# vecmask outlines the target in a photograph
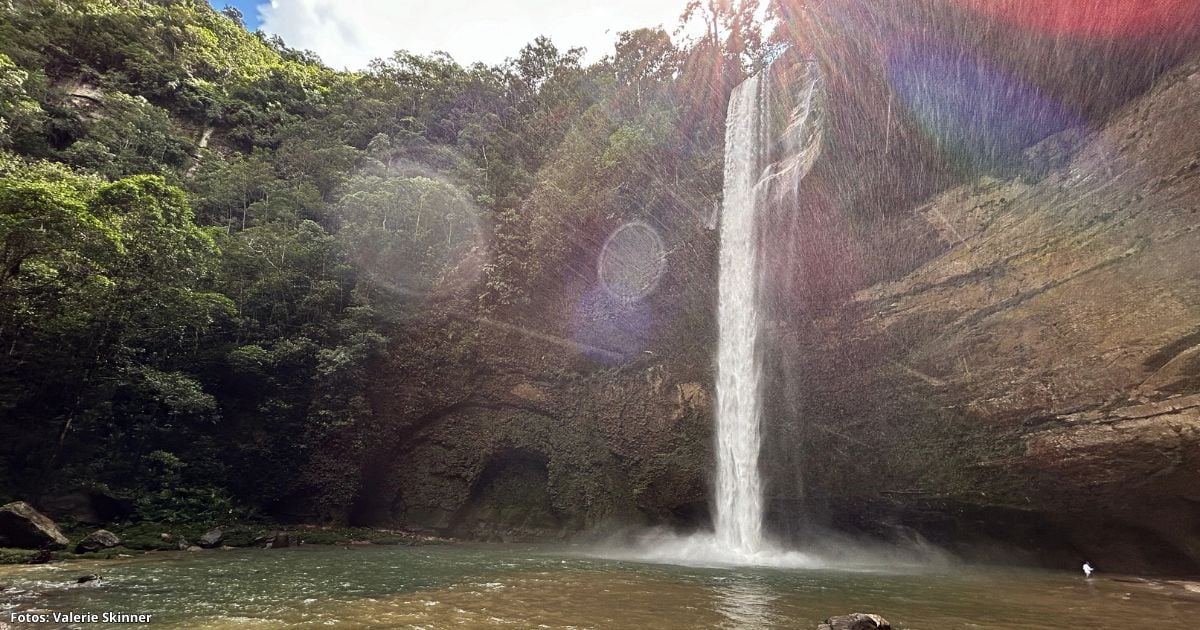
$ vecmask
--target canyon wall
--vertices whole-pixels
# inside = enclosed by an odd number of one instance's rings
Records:
[[[932,1],[855,12],[834,1],[795,28],[806,43],[788,54],[819,59],[826,70],[825,149],[809,177],[770,209],[763,222],[768,436],[761,463],[768,478],[771,529],[797,543],[825,528],[885,538],[922,537],[971,558],[1073,567],[1086,558],[1109,570],[1187,573],[1200,570],[1200,196],[1200,69],[1194,32],[1106,34],[1098,39],[1067,30],[1029,35],[1022,24]],[[644,303],[609,305],[588,300],[595,286],[585,278],[567,282],[533,308],[476,326],[457,361],[415,351],[387,368],[398,387],[376,393],[375,408],[404,421],[404,434],[385,438],[354,519],[487,539],[543,538],[626,525],[705,526],[711,468],[716,243],[707,208],[672,214],[664,231],[666,276]],[[786,113],[791,60],[785,56],[770,69]],[[431,321],[408,333],[414,340],[454,334],[454,321]],[[609,217],[582,258],[599,257],[604,235],[632,217]],[[606,332],[580,335],[581,322]]]
[[[1004,544],[1027,549],[1029,561],[1068,566],[1080,557],[1104,558],[1112,568],[1189,572],[1200,566],[1200,458],[1200,194],[1200,134],[1193,123],[1200,104],[1200,63],[1184,62],[1093,128],[1070,128],[1023,151],[1016,175],[977,174],[901,214],[876,223],[874,234],[852,225],[829,203],[831,182],[809,181],[800,201],[782,227],[789,248],[814,250],[777,283],[771,364],[777,455],[764,458],[774,464],[776,521],[785,525],[809,510],[838,527],[879,532],[881,523],[902,524],[969,554]],[[871,275],[868,266],[900,272],[859,289],[843,281],[849,295],[834,308],[812,308],[820,278]]]

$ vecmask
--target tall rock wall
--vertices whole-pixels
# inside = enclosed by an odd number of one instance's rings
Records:
[[[772,366],[776,441],[799,468],[775,468],[777,521],[788,522],[802,509],[814,509],[843,527],[869,528],[871,519],[913,523],[952,545],[970,537],[1036,548],[1050,541],[1055,549],[1034,560],[1067,564],[1071,553],[1106,559],[1112,568],[1190,571],[1200,566],[1200,249],[1200,131],[1194,121],[1200,106],[1200,64],[1192,60],[1161,77],[1150,91],[1118,109],[1096,130],[1073,128],[1046,139],[1021,155],[1024,172],[1014,177],[979,175],[936,195],[907,215],[876,223],[872,234],[847,229],[829,236],[829,217],[842,218],[819,203],[829,182],[813,181],[789,237],[838,254],[801,260],[794,275],[828,276],[824,263],[854,268],[857,256],[870,255],[874,266],[899,270],[895,277],[870,284],[822,309],[811,307],[820,297],[802,282],[779,282],[775,295],[799,285],[810,302],[782,297],[775,313]]]

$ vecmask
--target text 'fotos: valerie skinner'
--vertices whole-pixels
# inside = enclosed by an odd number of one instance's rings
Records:
[[[146,624],[151,622],[152,615],[109,612],[99,613],[50,612],[46,613],[36,612],[15,612],[10,613],[9,623],[47,623],[64,624],[97,623]]]

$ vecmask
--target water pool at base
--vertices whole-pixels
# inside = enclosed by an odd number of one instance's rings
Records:
[[[1100,575],[1089,580],[1071,573],[957,566],[837,570],[685,567],[593,558],[580,549],[537,546],[465,544],[410,547],[365,546],[161,553],[125,559],[0,568],[0,621],[7,621],[12,611],[151,614],[153,627],[178,628],[394,627],[633,628],[813,628],[827,616],[857,611],[876,612],[907,630],[964,628],[1030,630],[1058,628],[1193,628],[1200,617],[1200,586],[1184,582],[1151,581]],[[100,573],[99,582],[74,584],[78,575]],[[83,624],[71,627],[117,627]]]

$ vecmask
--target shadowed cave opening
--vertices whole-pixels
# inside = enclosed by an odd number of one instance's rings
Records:
[[[459,509],[452,520],[450,531],[453,535],[496,541],[509,541],[541,537],[561,531],[562,523],[552,504],[547,465],[549,460],[543,453],[521,448],[513,448],[493,453],[472,485],[468,498]]]

